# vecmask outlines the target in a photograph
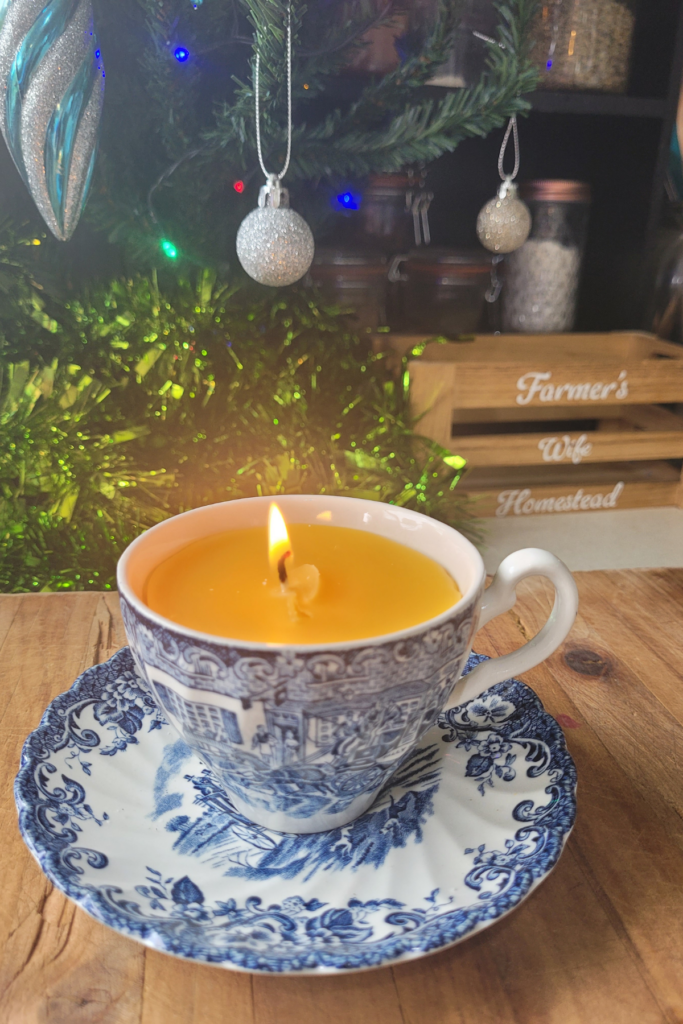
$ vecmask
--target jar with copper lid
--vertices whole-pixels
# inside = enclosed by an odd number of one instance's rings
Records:
[[[388,262],[386,256],[378,253],[371,253],[352,250],[318,247],[309,273],[310,279],[319,287],[326,300],[352,312],[359,329],[372,331],[387,324],[387,312]]]
[[[520,193],[532,214],[532,228],[527,241],[507,257],[502,298],[503,327],[505,331],[536,333],[570,331],[574,324],[581,265],[587,230],[591,186],[583,182],[559,180],[540,180],[521,184]]]
[[[493,256],[484,249],[461,250],[433,247],[413,249],[407,256],[396,257],[390,272],[390,280],[401,280],[402,327],[442,335],[453,338],[491,328],[487,313],[487,295],[490,296]]]
[[[635,10],[633,0],[545,0],[540,6],[530,35],[533,41],[532,59],[541,72],[540,88],[594,90],[623,94],[627,90],[631,46],[635,20]]]

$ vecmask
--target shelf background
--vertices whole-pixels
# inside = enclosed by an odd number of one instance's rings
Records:
[[[660,225],[670,142],[678,104],[683,58],[683,2],[679,0],[641,0],[637,8],[628,92],[625,96],[592,92],[539,90],[529,95],[532,109],[527,117],[520,118],[521,166],[519,181],[541,178],[569,178],[590,182],[593,197],[576,328],[580,330],[609,330],[648,326],[649,269]],[[435,195],[430,214],[433,244],[470,247],[477,244],[475,226],[478,209],[494,195],[498,185],[497,160],[503,128],[484,139],[468,139],[432,165],[428,182]],[[338,79],[330,90],[336,102],[352,102],[362,87],[357,78]],[[444,89],[430,86],[425,92],[443,96]]]
[[[667,99],[658,97],[646,97],[585,92],[559,92],[538,90],[528,96],[534,110],[538,112],[560,114],[600,115],[662,119],[666,118],[668,109]]]
[[[648,326],[650,267],[660,227],[671,136],[679,98],[683,60],[683,3],[679,0],[641,0],[637,9],[628,91],[626,95],[538,90],[529,96],[533,108],[527,118],[520,119],[521,161],[520,180],[539,178],[573,178],[589,182],[592,188],[592,204],[576,328],[580,330],[609,330]],[[474,244],[474,222],[478,209],[495,191],[497,179],[496,161],[502,133],[497,131],[484,140],[470,139],[434,165],[434,237],[442,244]]]
[[[683,63],[683,0],[638,0],[628,95],[575,92],[536,91],[528,97],[532,108],[528,116],[520,119],[521,163],[520,180],[539,178],[574,178],[590,182],[593,196],[577,323],[578,330],[603,330],[648,327],[648,266],[656,245],[661,218],[670,140],[676,116]],[[470,138],[431,166],[429,184],[436,195],[429,215],[434,245],[475,246],[475,221],[480,207],[495,194],[498,183],[497,160],[503,129],[484,139]],[[103,244],[84,220],[64,254],[73,280],[115,274],[120,270],[116,251]],[[17,219],[34,215],[33,204],[0,140],[0,217],[10,214]],[[352,103],[364,83],[357,77],[346,77],[332,81],[328,94],[311,106],[310,115],[321,115],[335,105]],[[425,91],[440,96],[444,90],[432,86]]]

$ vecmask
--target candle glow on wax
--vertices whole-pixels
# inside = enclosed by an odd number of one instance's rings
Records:
[[[157,564],[148,576],[140,595],[149,608],[175,623],[219,637],[270,644],[317,644],[386,635],[422,623],[450,609],[462,597],[454,580],[440,564],[410,547],[369,531],[337,526],[333,512],[320,513],[315,523],[285,523],[278,507],[271,504],[267,529],[263,525],[227,530],[191,541]]]

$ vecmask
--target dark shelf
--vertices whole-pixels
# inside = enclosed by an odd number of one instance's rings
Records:
[[[533,109],[545,113],[600,115],[662,119],[667,116],[668,104],[667,98],[637,97],[613,94],[581,92],[544,91],[538,90],[525,97],[531,101]]]
[[[664,119],[667,115],[667,99],[663,98],[574,91],[538,90],[525,96],[531,103],[533,109],[543,113],[576,114],[633,117]],[[373,81],[372,76],[339,76],[329,81],[323,101],[332,106],[335,102],[352,102],[359,98],[364,87]],[[446,92],[457,92],[457,88],[437,86],[426,86],[418,91],[424,96],[442,97]]]

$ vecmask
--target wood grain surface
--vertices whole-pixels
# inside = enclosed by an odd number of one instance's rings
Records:
[[[508,1024],[681,1024],[683,1020],[683,631],[683,570],[576,573],[582,601],[577,624],[562,650],[525,677],[563,727],[579,773],[579,819],[561,861],[547,881],[517,910],[484,932],[449,950],[401,966],[336,978],[276,978],[194,965],[151,951],[93,921],[51,886],[27,851],[18,833],[12,787],[24,738],[36,726],[47,703],[91,664],[104,661],[125,642],[116,596],[95,594],[0,596],[2,794],[0,812],[2,900],[0,904],[0,1024]],[[536,631],[549,612],[552,593],[542,580],[523,584],[518,605],[480,632],[474,649],[492,655],[508,652]]]

